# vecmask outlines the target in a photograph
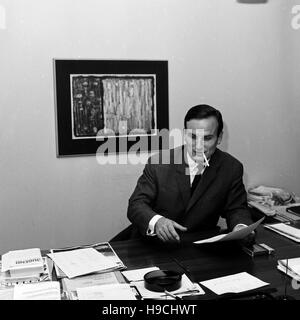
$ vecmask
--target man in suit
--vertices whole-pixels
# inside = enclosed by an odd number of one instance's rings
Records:
[[[252,223],[250,213],[247,208],[247,201],[245,188],[243,184],[243,166],[239,161],[229,154],[218,149],[217,145],[221,143],[223,131],[223,122],[221,113],[216,109],[208,105],[198,105],[191,108],[187,113],[184,120],[184,145],[174,149],[160,152],[149,159],[133,193],[129,200],[128,217],[134,228],[142,236],[156,236],[164,242],[175,242],[180,241],[180,234],[211,230],[216,226],[220,216],[225,217],[229,230],[236,230],[244,227]],[[247,241],[253,241],[253,235]]]

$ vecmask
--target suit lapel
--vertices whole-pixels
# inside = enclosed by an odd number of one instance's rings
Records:
[[[206,168],[201,179],[192,196],[188,204],[186,211],[187,212],[191,209],[200,198],[214,180],[217,174],[217,170],[219,166],[221,163],[220,155],[221,155],[219,150],[217,149],[211,158],[210,162],[210,166]]]

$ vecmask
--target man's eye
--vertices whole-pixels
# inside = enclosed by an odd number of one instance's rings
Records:
[[[208,141],[212,139],[212,136],[205,136],[204,139],[206,141]]]

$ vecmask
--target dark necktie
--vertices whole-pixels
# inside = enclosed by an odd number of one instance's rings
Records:
[[[199,166],[198,167],[197,174],[195,176],[192,183],[191,190],[191,195],[192,195],[196,188],[198,184],[201,179],[202,176],[201,171],[203,170],[203,166],[201,165]]]

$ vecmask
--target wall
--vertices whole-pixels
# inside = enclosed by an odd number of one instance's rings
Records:
[[[223,113],[226,124],[226,131],[222,148],[232,153],[245,164],[245,182],[247,186],[259,184],[278,185],[300,194],[299,177],[299,113],[297,109],[300,97],[297,88],[299,81],[299,67],[298,63],[300,31],[292,30],[290,25],[292,1],[280,0],[268,1],[262,4],[248,4],[236,1],[204,0],[109,0],[0,0],[0,6],[5,9],[5,24],[0,30],[0,179],[1,183],[0,202],[0,253],[13,249],[37,246],[43,248],[66,246],[107,240],[128,224],[126,217],[127,201],[143,168],[143,165],[101,166],[97,164],[95,157],[56,158],[53,77],[52,58],[83,59],[156,59],[169,61],[169,96],[170,128],[181,128],[184,115],[188,107],[203,102],[219,107]]]

